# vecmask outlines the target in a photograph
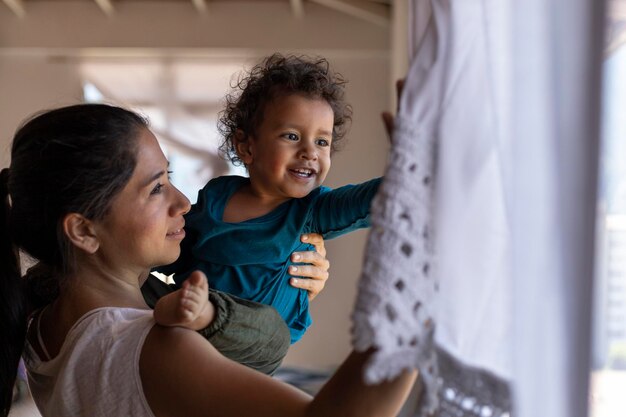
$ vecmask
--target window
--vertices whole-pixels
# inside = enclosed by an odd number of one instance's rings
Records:
[[[623,392],[626,382],[626,111],[626,0],[613,0],[609,6],[606,54],[604,63],[602,137],[603,144],[602,148],[598,213],[598,249],[595,296],[593,367],[591,386],[591,417],[614,417],[626,415],[626,397]]]

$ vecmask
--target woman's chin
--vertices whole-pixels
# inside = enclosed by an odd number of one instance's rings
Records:
[[[163,259],[159,265],[168,265],[176,261],[180,255],[180,246],[176,251],[169,254],[168,255],[163,257]]]

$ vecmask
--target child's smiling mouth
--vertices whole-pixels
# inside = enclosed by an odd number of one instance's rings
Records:
[[[303,178],[310,178],[315,175],[316,175],[316,171],[314,169],[306,168],[297,168],[293,169],[289,169],[289,172],[296,176],[296,177]]]

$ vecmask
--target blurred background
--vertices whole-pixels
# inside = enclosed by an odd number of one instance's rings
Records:
[[[408,63],[408,0],[0,0],[0,167],[9,165],[9,148],[12,135],[21,121],[38,111],[79,102],[109,102],[131,107],[147,116],[172,166],[174,183],[194,202],[199,188],[214,176],[238,172],[217,156],[219,141],[215,123],[224,97],[239,72],[275,51],[326,57],[348,81],[347,98],[354,108],[353,124],[343,150],[335,155],[326,184],[331,187],[366,180],[383,174],[389,144],[380,118],[381,111],[395,108],[394,81],[405,74]],[[598,207],[598,252],[592,383],[592,413],[595,417],[626,416],[626,403],[621,391],[626,383],[626,111],[626,0],[612,0],[608,11],[605,61],[602,183]],[[292,347],[286,359],[284,377],[313,390],[350,351],[350,313],[353,306],[367,232],[360,231],[327,243],[331,277],[324,292],[311,304],[314,323],[301,341]],[[13,410],[13,416],[37,415],[24,400]],[[17,398],[28,398],[22,384]],[[301,372],[290,374],[295,369],[309,372],[303,377]]]
[[[354,107],[354,121],[344,149],[334,156],[332,169],[325,183],[331,187],[369,179],[383,174],[388,142],[380,116],[381,111],[390,109],[393,101],[393,51],[406,62],[406,43],[394,46],[395,13],[391,0],[364,0],[356,2],[337,0],[251,0],[171,0],[153,1],[131,0],[112,1],[108,0],[0,0],[0,145],[2,166],[8,165],[10,140],[19,123],[39,110],[80,102],[111,102],[130,107],[148,116],[174,172],[172,181],[194,202],[199,189],[212,177],[236,171],[217,156],[219,137],[216,128],[217,115],[223,106],[222,99],[239,73],[275,51],[323,56],[348,80],[347,99]],[[318,368],[333,367],[349,352],[349,316],[355,296],[366,232],[358,232],[327,243],[332,275],[325,290],[312,305],[313,326],[301,342],[293,347],[285,364]],[[402,33],[407,33],[404,22]]]

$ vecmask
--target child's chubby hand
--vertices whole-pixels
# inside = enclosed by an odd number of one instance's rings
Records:
[[[164,326],[175,326],[184,327],[193,330],[200,330],[208,326],[215,316],[215,309],[208,297],[209,289],[208,283],[205,274],[200,271],[195,271],[183,283],[180,289],[163,297],[157,301],[154,311],[154,318],[157,323]]]

